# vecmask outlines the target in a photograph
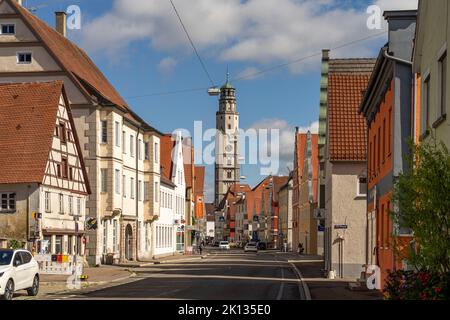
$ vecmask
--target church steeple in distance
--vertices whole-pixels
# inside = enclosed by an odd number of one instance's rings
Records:
[[[215,160],[215,203],[217,207],[230,186],[240,182],[239,146],[239,114],[236,110],[236,90],[232,85],[229,78],[229,73],[227,69],[226,83],[220,89],[219,110],[216,114],[216,126],[217,132],[216,137]]]

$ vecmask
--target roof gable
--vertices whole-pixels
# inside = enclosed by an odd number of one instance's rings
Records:
[[[2,170],[0,177],[0,183],[42,183],[48,159],[52,144],[58,107],[63,87],[62,82],[15,84],[0,84],[0,145],[4,151],[0,153],[0,166]]]
[[[359,107],[363,96],[363,92],[366,90],[376,59],[342,59],[330,61],[330,66],[328,96],[328,128],[327,132],[328,136],[327,140],[329,157],[330,161],[366,161],[366,123],[363,116],[359,112]]]

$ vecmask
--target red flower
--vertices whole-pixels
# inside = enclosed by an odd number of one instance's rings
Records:
[[[442,288],[438,287],[435,288],[435,293],[438,294],[442,291]]]

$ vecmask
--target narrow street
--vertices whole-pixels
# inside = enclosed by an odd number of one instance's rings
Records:
[[[43,297],[45,299],[101,299],[188,299],[211,300],[221,299],[240,300],[298,300],[304,298],[304,295],[301,282],[291,264],[287,262],[288,255],[272,251],[261,251],[257,253],[245,253],[241,250],[234,250],[223,252],[216,250],[212,250],[206,259],[199,261],[170,263],[132,269],[137,275],[133,281],[106,288],[84,293],[55,295]]]

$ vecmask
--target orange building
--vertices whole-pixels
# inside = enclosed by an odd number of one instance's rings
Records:
[[[204,191],[204,185],[205,171],[205,167],[203,166],[195,166],[194,169],[194,199],[195,204],[194,208],[195,212],[195,219],[198,220],[205,218],[205,214]]]
[[[413,110],[414,80],[411,61],[416,17],[416,11],[390,11],[383,14],[389,25],[389,41],[380,51],[372,76],[360,107],[360,112],[365,116],[368,128],[367,139],[368,152],[367,159],[368,192],[367,205],[367,242],[366,261],[367,265],[377,265],[381,272],[381,287],[389,271],[404,267],[405,252],[411,239],[411,231],[393,223],[390,213],[394,208],[392,204],[392,194],[395,183],[402,172],[408,170],[406,157],[408,153],[408,140],[415,137],[415,115]],[[399,246],[394,248],[394,242]]]

